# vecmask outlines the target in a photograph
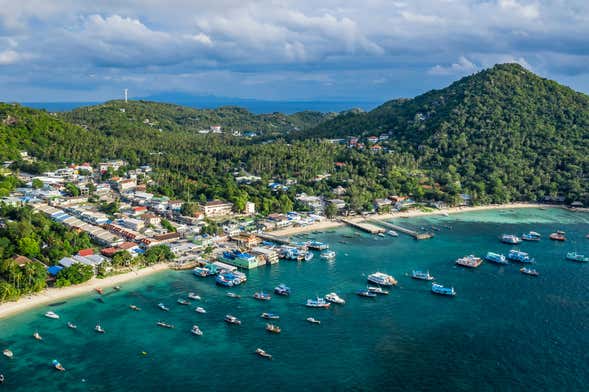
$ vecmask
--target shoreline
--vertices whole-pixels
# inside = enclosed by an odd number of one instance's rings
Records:
[[[8,302],[0,304],[0,320],[49,303],[58,302],[65,299],[91,293],[98,288],[107,288],[125,282],[170,269],[168,263],[160,263],[152,266],[133,271],[111,276],[101,279],[95,277],[86,282],[77,285],[60,288],[47,288],[41,292],[25,296],[13,302]]]
[[[550,205],[535,203],[525,203],[496,204],[467,207],[453,207],[440,210],[435,210],[426,212],[417,210],[411,210],[403,212],[396,212],[381,214],[370,215],[367,219],[374,220],[388,220],[400,218],[406,218],[433,215],[439,215],[490,210],[501,209],[539,208],[545,209],[550,208],[563,208],[568,210],[567,208],[559,205]],[[292,227],[276,230],[268,233],[277,236],[282,236],[286,237],[312,231],[318,231],[333,229],[347,225],[338,219],[336,220],[326,220],[306,226],[296,227]],[[355,216],[347,219],[347,220],[358,223],[363,221],[367,218],[360,216]]]

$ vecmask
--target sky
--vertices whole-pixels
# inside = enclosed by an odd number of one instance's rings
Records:
[[[434,88],[441,88],[462,77],[498,63],[516,62],[541,75],[558,81],[580,91],[589,92],[589,1],[585,0],[338,0],[0,0],[0,100],[26,102],[81,101],[100,101],[122,97],[122,89],[129,88],[129,97],[142,97],[164,93],[207,95],[274,100],[316,100],[381,101],[401,97],[411,97]]]

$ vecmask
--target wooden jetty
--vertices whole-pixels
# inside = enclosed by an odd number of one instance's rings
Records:
[[[383,228],[372,224],[367,222],[354,222],[350,220],[342,219],[341,220],[342,222],[349,225],[353,227],[372,234],[373,234],[383,233],[387,231]]]
[[[371,221],[374,223],[381,226],[409,235],[418,240],[433,238],[434,234],[429,232],[424,233],[420,233],[416,231],[400,226],[388,222],[380,221]]]

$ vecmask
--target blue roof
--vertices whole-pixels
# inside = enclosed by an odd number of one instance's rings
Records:
[[[60,266],[52,266],[48,268],[47,271],[50,275],[55,276],[59,273],[58,272],[62,270],[64,268]]]

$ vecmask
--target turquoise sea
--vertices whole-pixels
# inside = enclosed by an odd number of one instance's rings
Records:
[[[108,288],[103,304],[91,293],[58,306],[42,307],[0,322],[0,349],[9,348],[14,352],[14,359],[0,358],[0,371],[7,379],[0,389],[15,391],[81,391],[270,390],[293,391],[307,390],[568,391],[585,391],[589,382],[589,265],[563,260],[568,250],[589,254],[589,214],[555,210],[524,209],[466,213],[445,217],[401,219],[397,223],[413,227],[433,225],[441,229],[432,240],[416,241],[406,236],[381,238],[363,234],[348,238],[354,232],[348,228],[300,236],[330,242],[338,257],[330,263],[317,257],[307,263],[286,262],[248,272],[249,282],[231,291],[242,295],[241,300],[227,297],[224,288],[216,287],[213,280],[194,277],[190,271],[165,272],[125,284],[119,293]],[[518,265],[499,266],[486,263],[474,271],[454,266],[455,258],[472,253],[483,256],[487,251],[509,252],[510,247],[497,241],[500,233],[521,233],[532,229],[544,235],[539,243],[524,243],[519,247],[536,258],[539,278],[521,275]],[[391,273],[400,283],[389,295],[371,299],[356,297],[353,291],[366,286],[365,275],[377,271]],[[455,286],[456,298],[433,296],[427,282],[413,280],[405,275],[414,269],[429,269],[439,283]],[[302,305],[307,298],[337,291],[348,303],[327,310],[309,309]],[[257,290],[270,291],[282,281],[294,290],[290,298],[275,297],[265,304],[250,297]],[[258,316],[266,310],[280,314],[281,335],[265,332],[265,321]],[[192,290],[203,298],[188,307],[175,303]],[[547,235],[558,229],[567,231],[566,243],[550,241]],[[242,326],[229,326],[222,320],[228,312],[243,320]],[[259,346],[275,356],[272,361],[261,359],[252,353]],[[68,369],[59,373],[49,366],[55,357]],[[188,332],[193,324],[199,324],[205,336],[197,337]],[[176,325],[175,329],[161,329],[154,324],[160,320]],[[41,316],[49,309],[61,315],[60,321]],[[107,332],[101,336],[92,330],[99,321]],[[311,325],[304,320],[310,315],[321,320],[321,325]],[[155,306],[162,301],[172,309],[166,314]],[[78,330],[69,330],[65,324],[70,320],[78,324]],[[45,338],[41,343],[32,338],[35,329]],[[195,305],[207,308],[207,315],[194,312]],[[129,304],[141,306],[142,312],[130,311]]]

